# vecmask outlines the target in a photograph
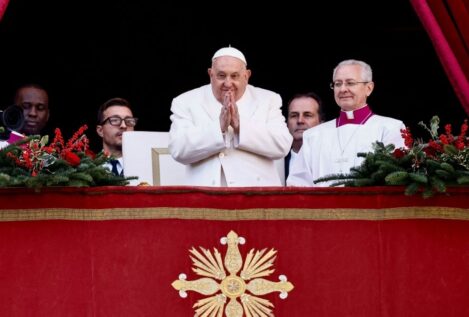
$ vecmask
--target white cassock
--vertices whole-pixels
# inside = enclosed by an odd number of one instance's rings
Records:
[[[285,118],[281,111],[282,102],[280,95],[271,91],[248,85],[244,94],[237,102],[240,119],[240,130],[239,135],[235,135],[231,126],[225,134],[221,133],[219,118],[222,104],[215,99],[210,85],[206,85],[185,93],[173,99],[171,110],[172,114],[170,118],[172,122],[169,135],[169,149],[172,156],[176,161],[186,165],[187,185],[204,186],[283,186],[274,161],[285,157],[290,149],[292,142],[292,137],[286,125]]]
[[[303,143],[298,155],[291,168],[287,181],[287,186],[311,186],[324,187],[328,186],[333,182],[322,182],[314,185],[314,180],[329,175],[341,173],[349,173],[351,168],[359,165],[363,161],[363,157],[357,157],[357,153],[362,152],[373,152],[372,144],[377,141],[383,142],[385,145],[394,144],[396,148],[404,147],[404,139],[402,138],[400,130],[405,128],[404,123],[399,120],[387,117],[381,116],[375,114],[368,119],[364,124],[346,124],[336,128],[336,119],[331,120],[307,130],[303,134]]]

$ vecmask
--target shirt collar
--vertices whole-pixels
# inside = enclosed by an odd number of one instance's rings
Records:
[[[367,104],[365,106],[359,109],[354,110],[350,111],[345,111],[341,110],[339,117],[336,120],[336,127],[339,127],[346,124],[356,124],[361,125],[365,123],[373,114],[373,113]]]

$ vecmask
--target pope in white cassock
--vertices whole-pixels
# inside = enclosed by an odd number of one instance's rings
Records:
[[[321,177],[334,174],[350,172],[350,168],[360,165],[363,159],[356,154],[360,152],[373,152],[372,144],[378,140],[386,145],[391,143],[397,147],[404,147],[404,140],[401,135],[401,129],[405,128],[404,123],[399,120],[374,114],[367,103],[367,98],[372,93],[374,86],[371,67],[365,62],[354,60],[345,60],[338,64],[333,72],[333,81],[330,85],[334,92],[334,99],[341,109],[339,117],[307,130],[303,134],[303,144],[297,158],[291,168],[287,181],[287,186],[328,186],[333,182],[322,182],[315,184],[314,181]]]
[[[271,91],[252,86],[247,83],[252,72],[247,68],[246,60],[242,52],[232,47],[226,47],[217,51],[212,58],[212,67],[208,69],[210,84],[191,90],[174,98],[171,107],[172,114],[170,118],[172,122],[169,135],[169,150],[175,160],[186,165],[186,175],[187,185],[204,186],[283,186],[274,161],[285,157],[291,147],[292,139],[281,111],[282,101],[280,95]]]

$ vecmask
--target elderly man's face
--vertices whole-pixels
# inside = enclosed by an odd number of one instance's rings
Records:
[[[358,109],[366,105],[368,96],[372,93],[374,86],[373,81],[365,82],[362,77],[362,69],[360,65],[344,65],[338,68],[333,79],[333,83],[340,83],[340,86],[334,86],[334,97],[336,102],[342,110],[347,111]]]
[[[209,75],[213,93],[216,99],[221,103],[223,103],[223,99],[226,93],[230,92],[235,96],[235,100],[239,100],[243,95],[248,84],[249,78],[251,74],[250,70],[246,69],[246,65],[242,61],[237,58],[229,56],[222,56],[215,59],[212,64],[212,67],[207,70]]]

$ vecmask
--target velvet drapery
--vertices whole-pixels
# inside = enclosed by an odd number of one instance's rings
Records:
[[[9,0],[0,0],[0,21],[1,21],[6,10],[7,6],[9,2]]]
[[[183,272],[189,281],[201,278],[193,271],[189,251],[192,247],[218,251],[224,256],[227,249],[219,241],[232,230],[246,239],[246,243],[238,247],[244,260],[249,250],[273,249],[277,251],[272,274],[264,278],[275,282],[282,273],[295,287],[283,301],[276,293],[260,296],[274,303],[273,312],[275,316],[342,316],[469,316],[467,297],[469,293],[469,205],[467,188],[449,188],[447,194],[424,199],[420,196],[403,196],[403,188],[232,188],[228,189],[175,187],[108,187],[104,188],[49,188],[38,192],[23,188],[0,190],[0,316],[93,316],[194,316],[194,303],[208,296],[189,291],[187,298],[181,298],[171,284]]]
[[[467,114],[469,114],[469,0],[410,0],[416,12],[428,34],[433,44],[437,54],[460,102]]]

